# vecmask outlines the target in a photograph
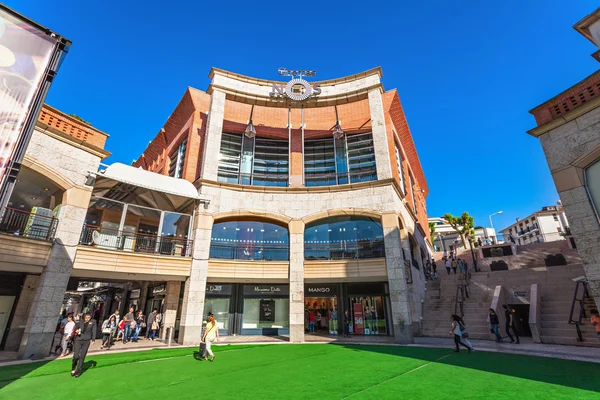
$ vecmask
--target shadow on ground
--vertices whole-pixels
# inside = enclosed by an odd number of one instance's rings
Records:
[[[469,354],[466,350],[456,353],[452,349],[448,349],[447,357],[440,358],[438,354],[429,356],[425,355],[432,352],[423,352],[424,348],[414,347],[381,346],[345,344],[333,344],[361,352],[365,351],[411,358],[464,368],[476,370],[558,385],[600,392],[600,380],[596,377],[600,376],[600,364],[586,362],[522,355],[480,351]]]

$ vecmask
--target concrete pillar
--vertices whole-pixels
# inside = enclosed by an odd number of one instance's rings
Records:
[[[541,294],[537,284],[532,284],[530,288],[530,307],[529,320],[528,322],[531,330],[534,343],[542,343],[541,336]]]
[[[382,216],[382,225],[383,231],[390,296],[392,319],[395,342],[405,344],[413,342],[412,320],[408,288],[407,286],[404,267],[404,260],[402,254],[402,245],[401,241],[399,219],[396,213],[384,213]]]
[[[213,181],[217,181],[217,177],[218,159],[220,152],[225,103],[225,93],[215,89],[211,95],[211,99],[204,142],[201,171],[200,178]]]
[[[50,253],[48,262],[38,281],[35,297],[33,301],[19,350],[18,357],[22,359],[37,359],[46,357],[49,353],[58,320],[59,314],[73,265],[75,255],[91,194],[91,189],[74,187],[66,191],[63,196],[63,201],[58,218],[59,220],[55,235],[55,240]]]
[[[377,177],[379,180],[393,178],[392,174],[390,154],[389,149],[385,119],[385,115],[382,96],[380,88],[375,88],[369,91],[368,96],[370,111],[374,149],[376,163]]]
[[[166,289],[165,306],[163,318],[163,327],[164,327],[161,331],[161,339],[166,339],[167,328],[174,329],[176,321],[177,310],[179,302],[181,282],[177,281],[168,281]],[[174,337],[174,331],[171,335]]]
[[[27,275],[24,280],[22,288],[18,298],[18,300],[5,343],[5,351],[18,351],[24,332],[31,306],[35,297],[37,281],[39,277],[36,275]]]
[[[289,266],[290,292],[290,342],[295,343],[299,343],[304,342],[304,228],[305,226],[303,220],[292,220],[289,224],[290,246],[290,262]]]
[[[182,305],[181,319],[179,335],[179,343],[185,345],[198,345],[200,342],[203,317],[205,294],[207,278],[208,262],[213,221],[213,217],[208,214],[197,214],[194,222],[193,245],[193,257],[190,277],[186,280]]]

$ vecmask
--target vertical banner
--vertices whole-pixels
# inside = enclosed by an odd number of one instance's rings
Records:
[[[358,304],[353,304],[354,326],[354,334],[364,334],[364,322],[363,307],[361,303],[356,303]]]
[[[36,122],[52,78],[58,69],[62,57],[71,43],[58,35],[0,4],[0,208],[4,205],[12,189],[8,189],[7,180],[11,169],[15,163],[20,163]]]

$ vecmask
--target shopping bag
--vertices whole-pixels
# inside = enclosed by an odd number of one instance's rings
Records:
[[[205,342],[201,342],[200,345],[200,354],[203,358],[207,357],[206,344]]]

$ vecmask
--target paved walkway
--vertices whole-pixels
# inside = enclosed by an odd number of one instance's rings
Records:
[[[528,355],[543,357],[555,358],[600,363],[600,348],[577,346],[572,346],[532,343],[510,344],[509,342],[505,343],[499,343],[489,340],[470,340],[475,350],[504,353]],[[453,338],[433,338],[419,337],[415,339],[415,343],[408,346],[423,347],[431,347],[454,348]]]
[[[476,351],[482,351],[537,356],[600,363],[600,348],[529,343],[523,342],[519,345],[507,343],[498,343],[488,340],[470,340]],[[348,338],[341,336],[317,335],[305,335],[305,341],[307,345],[314,344],[337,344],[405,346],[393,343],[393,338],[385,336],[352,336]],[[108,350],[100,349],[100,342],[98,339],[90,349],[89,354],[105,354],[155,349],[180,348],[198,346],[183,346],[173,342],[169,345],[163,341],[159,340],[154,341],[142,340],[125,344],[117,343]],[[289,344],[289,335],[281,336],[223,336],[217,345],[240,344]],[[414,344],[406,345],[412,347],[420,347],[453,348],[454,344],[452,338],[435,338],[417,337]],[[0,352],[0,367],[33,362],[32,360],[16,360],[17,352]],[[41,360],[34,361],[48,361],[56,359],[56,354]]]

